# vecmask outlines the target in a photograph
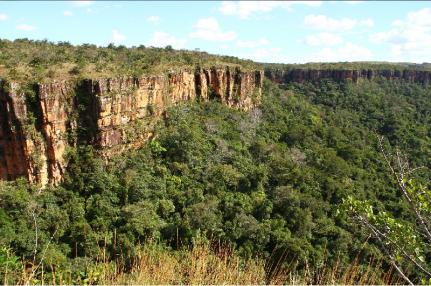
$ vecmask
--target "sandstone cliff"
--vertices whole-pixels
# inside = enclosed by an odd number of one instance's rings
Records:
[[[427,84],[431,81],[431,71],[409,70],[377,70],[367,69],[359,70],[337,69],[285,69],[267,69],[264,76],[278,83],[298,82],[315,81],[322,79],[332,79],[336,81],[342,81],[349,80],[356,82],[361,79],[370,80],[381,77],[391,80],[403,80],[420,83]]]
[[[236,68],[221,68],[199,69],[195,71],[184,71],[167,75],[83,80],[77,82],[59,81],[29,85],[21,85],[15,82],[1,82],[0,91],[0,179],[11,180],[24,176],[31,182],[44,186],[48,184],[59,184],[66,169],[65,155],[68,148],[82,143],[93,144],[107,160],[114,153],[141,146],[151,135],[154,124],[163,114],[167,107],[187,100],[217,100],[231,107],[246,110],[251,109],[259,104],[261,99],[263,75],[263,71],[246,72]]]

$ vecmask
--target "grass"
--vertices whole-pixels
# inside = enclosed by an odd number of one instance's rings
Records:
[[[254,259],[243,260],[239,257],[225,250],[215,251],[206,245],[200,244],[188,250],[176,252],[166,251],[161,250],[154,246],[144,247],[140,253],[138,258],[132,267],[131,273],[121,273],[115,276],[109,276],[108,279],[102,279],[102,284],[227,284],[263,284],[265,280],[264,260]]]
[[[126,265],[119,259],[115,261],[108,261],[105,255],[106,251],[102,248],[96,262],[85,260],[83,266],[70,265],[65,268],[57,268],[51,265],[39,264],[36,272],[36,266],[24,266],[17,272],[14,280],[11,271],[5,273],[3,268],[2,281],[5,285],[9,283],[20,284],[43,284],[62,285],[77,284],[88,285],[92,284],[109,285],[125,285],[150,284],[154,285],[179,284],[231,284],[240,285],[271,284],[275,285],[288,284],[294,285],[303,284],[313,284],[326,285],[330,284],[367,285],[386,284],[384,285],[402,284],[403,282],[392,269],[384,271],[381,260],[371,259],[367,265],[359,264],[359,257],[349,265],[342,265],[339,261],[332,265],[323,264],[319,267],[312,267],[306,263],[304,268],[299,269],[296,262],[287,263],[282,259],[272,263],[259,257],[244,259],[237,255],[233,249],[223,246],[214,247],[207,243],[198,242],[192,247],[179,250],[171,250],[157,243],[151,241],[139,247],[137,254],[130,264]]]

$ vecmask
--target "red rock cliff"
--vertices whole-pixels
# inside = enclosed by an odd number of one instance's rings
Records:
[[[326,69],[321,70],[315,69],[289,69],[285,70],[281,69],[269,69],[265,71],[265,76],[269,79],[279,83],[315,81],[322,79],[332,79],[336,81],[340,81],[351,80],[355,82],[362,79],[370,80],[381,77],[391,80],[403,80],[420,83],[427,84],[431,81],[431,71],[407,70],[380,70],[362,69],[364,70]]]
[[[39,182],[43,184],[47,182],[48,178],[46,171],[45,145],[43,144],[43,140],[36,128],[35,116],[31,113],[29,101],[19,85],[15,83],[8,84],[2,81],[0,91],[0,178],[11,180],[21,177],[26,177],[30,182],[34,183]]]
[[[22,88],[16,83],[2,82],[0,90],[0,179],[11,180],[25,176],[29,181],[44,186],[48,184],[58,184],[61,180],[66,168],[65,156],[67,149],[83,142],[93,144],[105,158],[129,148],[140,147],[152,134],[152,128],[168,106],[181,102],[195,99],[205,101],[215,99],[231,107],[247,110],[259,105],[261,99],[263,71],[245,72],[237,68],[227,67],[223,69],[216,68],[187,71],[165,75],[155,76],[115,78],[92,80],[83,80],[79,82],[58,81],[37,84],[30,87]]]

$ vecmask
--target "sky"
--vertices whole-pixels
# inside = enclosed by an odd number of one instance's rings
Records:
[[[229,55],[261,62],[296,63],[317,62],[361,61],[431,62],[431,2],[421,1],[352,1],[348,2],[336,1],[225,1],[163,1],[159,2],[117,1],[0,1],[0,38],[12,40],[22,38],[55,41],[67,41],[73,44],[87,43],[105,46],[111,43],[130,47],[139,45],[163,47],[170,45],[176,49],[200,50],[215,54]]]

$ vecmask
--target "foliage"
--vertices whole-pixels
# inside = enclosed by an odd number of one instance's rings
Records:
[[[431,67],[429,63],[415,64],[417,63],[402,63],[371,61],[362,61],[358,62],[314,62],[302,64],[265,64],[265,67],[269,70],[279,70],[302,69],[308,69],[329,70],[333,69],[344,70],[390,70],[394,71],[411,70],[429,71]]]
[[[265,69],[269,71],[299,69],[362,69],[409,70],[430,71],[430,63],[419,64],[375,62],[308,63],[304,64],[279,64],[259,63],[230,56],[214,55],[205,52],[185,50],[175,50],[169,45],[163,48],[139,46],[126,47],[121,45],[117,46],[112,43],[104,47],[91,44],[73,45],[67,42],[50,42],[46,40],[33,40],[25,38],[12,41],[0,38],[0,78],[26,82],[33,81],[37,82],[56,79],[83,78],[95,78],[121,76],[136,76],[162,74],[185,69],[193,70],[197,67],[226,66],[239,66],[243,69]]]
[[[111,44],[105,47],[101,47],[90,44],[84,44],[77,46],[72,45],[66,42],[59,42],[55,43],[44,40],[17,39],[13,41],[0,40],[0,78],[8,78],[17,81],[46,81],[46,79],[93,78],[120,76],[126,75],[131,76],[152,75],[171,72],[177,69],[187,69],[194,70],[196,66],[204,67],[215,66],[240,66],[244,69],[253,69],[258,65],[249,60],[241,60],[235,57],[211,55],[205,52],[182,50],[175,50],[169,46],[162,48],[138,46],[128,48]]]
[[[263,102],[259,109],[243,112],[231,109],[217,102],[179,104],[167,111],[166,119],[157,125],[155,138],[141,149],[120,154],[105,164],[92,147],[80,145],[67,154],[68,169],[62,184],[40,192],[22,180],[0,184],[0,244],[29,263],[33,279],[40,279],[42,267],[51,278],[60,272],[70,272],[70,283],[99,283],[101,270],[90,268],[102,261],[111,267],[120,267],[126,273],[133,273],[140,251],[138,246],[152,239],[175,252],[190,247],[198,236],[229,245],[242,260],[258,256],[270,264],[286,266],[294,260],[299,277],[313,267],[338,267],[341,273],[353,264],[359,269],[366,270],[371,258],[385,257],[376,241],[365,242],[369,236],[338,212],[343,201],[350,197],[368,201],[380,211],[371,215],[375,222],[385,222],[394,217],[394,239],[402,240],[401,233],[415,243],[407,226],[412,225],[409,207],[396,190],[396,183],[388,175],[388,167],[381,155],[375,132],[388,137],[388,145],[398,146],[412,156],[412,166],[430,166],[431,91],[428,87],[413,83],[379,80],[354,84],[326,80],[314,83],[294,83],[282,86],[265,81]],[[429,189],[429,173],[425,167],[415,182]],[[413,283],[420,283],[423,276],[417,269],[407,268]],[[379,271],[390,273],[391,265],[383,260]],[[127,49],[110,47],[99,50],[90,49],[86,52],[110,49],[126,53]],[[429,263],[429,252],[423,250],[425,263]],[[268,267],[265,272],[271,273],[274,268]]]
[[[2,281],[4,285],[6,285],[11,281],[18,281],[20,278],[21,271],[22,266],[19,260],[19,257],[15,256],[11,249],[10,248],[2,247],[0,250],[0,281]]]
[[[431,234],[429,228],[431,225],[431,192],[411,177],[413,171],[404,157],[397,151],[395,158],[390,158],[382,146],[382,151],[388,165],[397,182],[404,199],[408,204],[410,211],[410,216],[409,221],[395,217],[391,214],[383,210],[375,212],[370,202],[357,200],[350,196],[346,198],[343,204],[344,212],[364,227],[380,244],[381,248],[394,267],[409,285],[413,283],[404,272],[403,265],[410,264],[425,275],[421,282],[424,283],[431,281],[431,272],[426,258],[430,255],[429,251],[431,244]],[[391,159],[396,159],[393,163]]]

